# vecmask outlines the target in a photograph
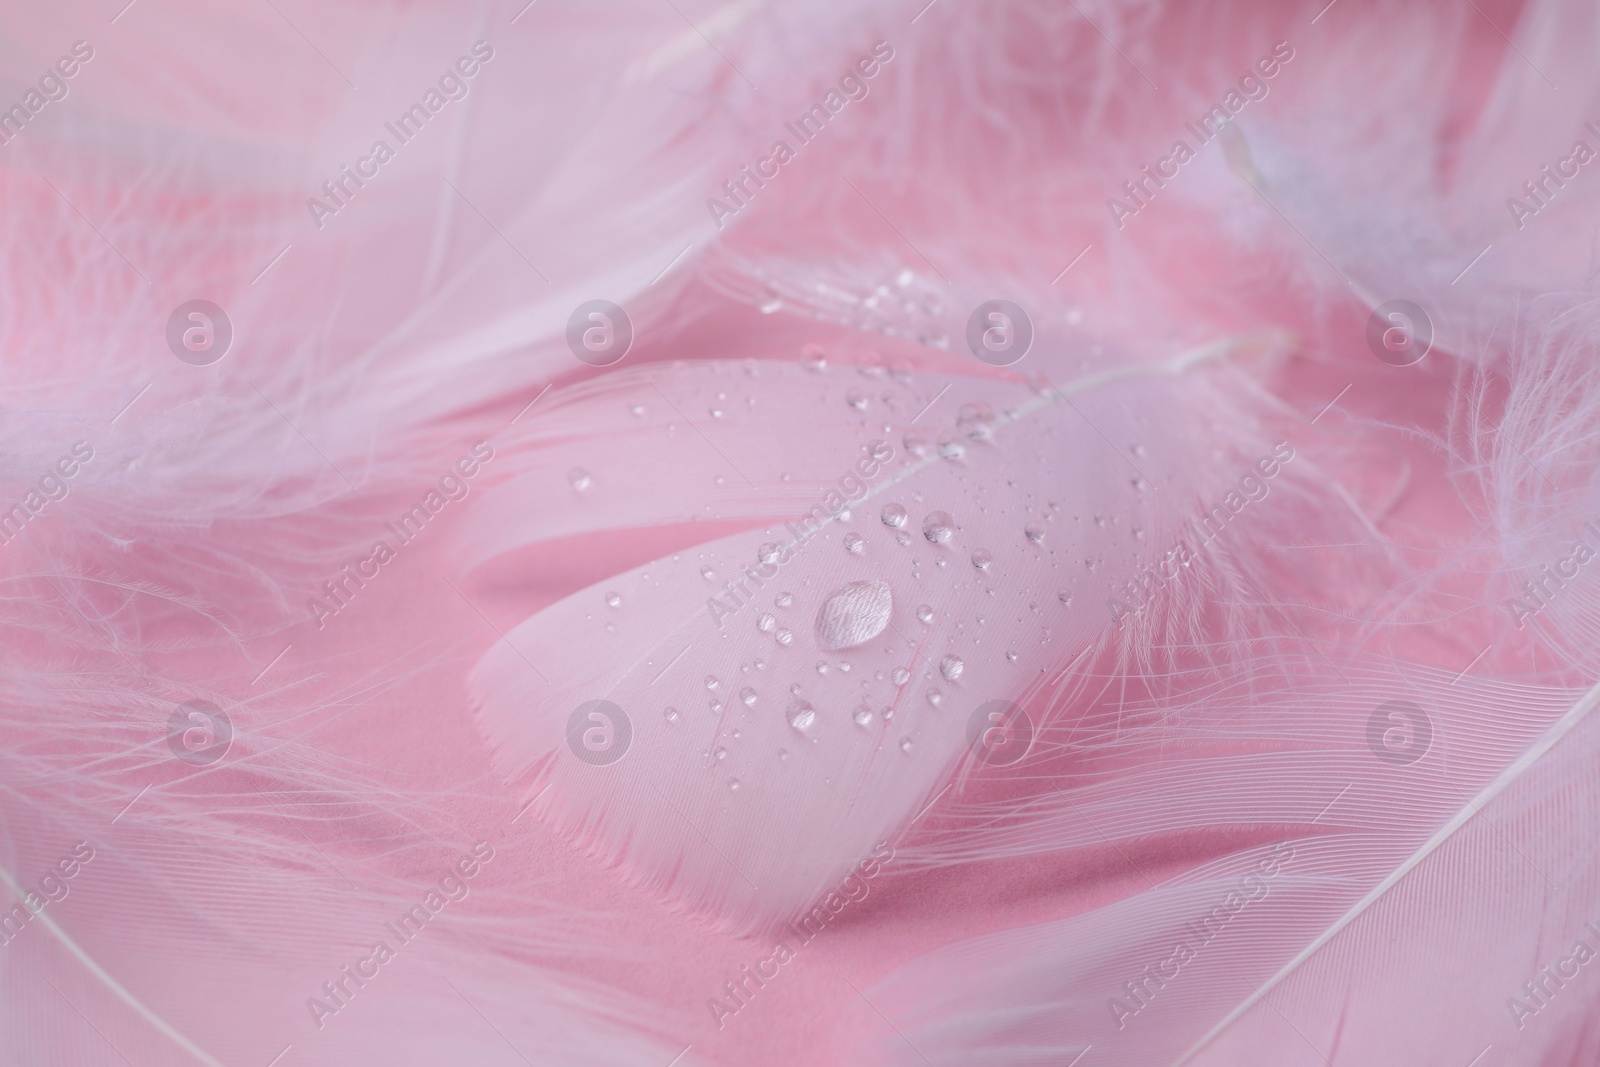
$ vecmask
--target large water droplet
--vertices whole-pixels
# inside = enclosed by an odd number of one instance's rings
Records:
[[[958,411],[957,426],[971,440],[986,440],[992,436],[995,415],[989,405],[981,402],[964,404]]]
[[[964,671],[964,663],[961,658],[952,654],[944,656],[940,662],[940,672],[945,679],[952,682],[958,681]]]
[[[816,719],[815,711],[810,703],[804,700],[796,700],[791,704],[787,714],[787,720],[794,729],[804,732],[812,728]]]
[[[924,536],[929,542],[937,544],[949,541],[954,531],[954,521],[949,514],[941,511],[933,511],[924,519],[923,532]]]
[[[907,510],[899,504],[891,503],[884,506],[881,513],[881,520],[887,526],[894,528],[899,528],[904,526],[908,520]]]
[[[877,637],[888,627],[892,610],[892,593],[888,583],[880,578],[850,583],[831,594],[820,608],[816,620],[816,633],[820,647],[835,651],[859,646]]]

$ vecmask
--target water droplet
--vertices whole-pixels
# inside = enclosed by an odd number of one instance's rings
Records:
[[[852,408],[858,410],[865,410],[868,404],[868,399],[866,395],[856,390],[851,390],[846,393],[845,399],[848,405]]]
[[[758,310],[763,314],[772,314],[782,309],[783,305],[781,300],[775,297],[771,297],[758,304]]]
[[[909,738],[903,738],[900,742],[900,747],[903,752],[909,753],[913,746],[912,740]]]
[[[916,610],[916,615],[918,619],[924,623],[931,623],[934,617],[934,612],[931,606],[925,604],[920,606]]]
[[[942,675],[947,681],[954,682],[958,681],[964,672],[964,661],[958,656],[951,654],[943,657],[940,662],[939,668]]]
[[[702,567],[700,571],[703,578],[707,581],[713,581],[717,578],[715,571],[708,565]]]
[[[1016,653],[1008,650],[1005,654],[1005,658],[1010,662],[1016,662],[1018,657]]]
[[[851,533],[846,535],[843,540],[843,544],[846,549],[855,554],[864,554],[866,546],[865,540],[859,533]]]
[[[793,600],[792,593],[784,592],[778,595],[775,599],[776,606],[780,608],[785,608],[791,605]]]
[[[814,725],[816,717],[814,709],[809,702],[802,700],[796,700],[791,704],[787,714],[787,720],[794,729],[804,732],[810,729]]]
[[[894,528],[899,528],[904,526],[908,520],[907,510],[899,504],[891,503],[884,506],[881,513],[881,519],[884,525]]]
[[[872,721],[873,715],[869,706],[864,704],[857,707],[852,716],[853,721],[859,726],[864,727],[868,727]]]
[[[1025,535],[1030,542],[1039,543],[1044,539],[1045,533],[1045,529],[1043,525],[1038,523],[1030,523],[1025,526],[1024,531]]]
[[[992,436],[995,419],[994,412],[987,403],[975,402],[962,405],[958,412],[957,423],[958,429],[971,440],[987,440]]]
[[[927,455],[930,445],[930,439],[922,433],[908,432],[903,436],[903,445],[910,454],[920,458]]]
[[[739,694],[740,700],[748,707],[753,706],[757,701],[757,695],[754,689],[750,687],[743,687]]]
[[[715,750],[714,755],[716,760],[721,761],[726,759],[728,754],[726,747],[718,746]]]
[[[714,419],[721,419],[724,415],[723,409],[719,407],[712,407],[707,410],[710,417]]]
[[[613,591],[607,593],[605,599],[608,606],[612,608],[619,608],[622,599],[617,592]]]
[[[592,485],[593,479],[587,471],[581,468],[573,468],[568,475],[569,481],[573,488],[581,492],[587,490]]]
[[[1064,605],[1071,605],[1073,598],[1071,591],[1063,590],[1058,593],[1058,600]]]
[[[909,682],[911,678],[911,672],[905,667],[895,668],[892,674],[892,680],[898,686],[903,686]]]
[[[925,519],[922,527],[924,536],[929,542],[937,544],[949,541],[954,531],[954,521],[949,514],[941,511],[933,511]]]
[[[664,712],[664,716],[669,723],[674,723],[678,721],[679,717],[679,711],[674,707],[667,707]]]
[[[912,539],[910,535],[903,531],[898,531],[895,535],[896,541],[903,546],[907,546],[912,543]]]
[[[636,403],[630,406],[630,413],[636,417],[642,417],[645,413],[646,409],[644,405]]]
[[[776,631],[775,638],[780,645],[789,645],[793,639],[793,635],[791,631],[785,628],[781,628]]]
[[[822,372],[826,366],[826,359],[824,350],[820,345],[812,343],[802,346],[800,353],[801,364],[804,369],[814,372]]]
[[[940,440],[938,447],[938,454],[944,459],[953,461],[963,459],[966,449],[966,445],[962,440],[956,437],[947,437]]]
[[[825,662],[820,661],[815,664],[815,671],[820,675],[826,675],[829,669],[828,664]]]
[[[709,690],[716,690],[720,684],[718,679],[715,676],[709,675],[705,677],[705,687]]]
[[[930,705],[937,707],[942,703],[943,697],[939,690],[930,687],[925,693],[925,697]]]
[[[776,627],[776,618],[770,613],[763,613],[757,619],[756,624],[758,629],[762,632],[770,632]]]
[[[758,561],[765,565],[778,563],[782,549],[781,545],[775,542],[766,542],[759,546],[757,551]]]
[[[903,268],[896,277],[896,285],[901,289],[907,288],[913,283],[915,276],[912,270],[908,268]]]
[[[736,778],[729,778],[727,783],[728,787],[731,791],[737,791],[740,787],[740,781]]]
[[[888,627],[892,610],[892,593],[888,583],[880,578],[850,583],[838,589],[825,600],[818,613],[815,626],[819,643],[823,648],[836,651],[859,646],[877,637]]]
[[[984,549],[978,549],[972,553],[971,560],[973,566],[981,571],[988,571],[992,565],[993,559],[992,554],[988,551]]]

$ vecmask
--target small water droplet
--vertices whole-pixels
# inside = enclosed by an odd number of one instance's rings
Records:
[[[723,409],[719,407],[712,407],[707,410],[710,417],[714,419],[721,419],[724,415]]]
[[[679,719],[679,711],[674,707],[667,707],[664,712],[664,716],[669,723],[676,723]]]
[[[911,672],[905,667],[895,668],[892,674],[892,679],[895,685],[899,686],[903,686],[909,682],[911,678]]]
[[[868,727],[872,721],[873,713],[868,705],[863,704],[857,707],[852,716],[853,721],[859,726],[864,727]]]
[[[949,514],[941,511],[935,511],[928,514],[924,521],[922,529],[924,537],[931,543],[939,544],[949,541],[954,531],[954,521]]]
[[[728,787],[731,791],[737,791],[740,787],[740,781],[736,778],[729,778],[727,783]]]
[[[770,613],[763,613],[757,619],[756,624],[758,629],[762,632],[770,632],[776,627],[776,618]],[[760,665],[758,661],[758,670]]]
[[[1064,605],[1071,605],[1073,598],[1072,592],[1065,590],[1058,592],[1058,600]]]
[[[820,675],[826,675],[829,669],[828,664],[825,662],[820,661],[815,664],[815,671]]]
[[[973,566],[981,571],[985,571],[989,570],[992,564],[993,560],[992,554],[987,550],[983,549],[978,549],[972,553],[971,560]]]
[[[959,437],[947,437],[940,440],[938,447],[938,453],[941,458],[952,461],[960,460],[965,456],[966,444]]]
[[[939,690],[933,688],[929,688],[924,695],[930,705],[937,707],[942,703],[943,697]]]
[[[775,542],[766,542],[759,546],[757,551],[758,561],[765,565],[774,564],[778,562],[782,550],[781,545]]]
[[[903,752],[909,753],[913,746],[912,740],[909,738],[903,738],[900,742],[900,747]]]
[[[622,599],[617,592],[613,591],[607,593],[605,599],[608,606],[612,608],[619,607]]]
[[[903,531],[898,531],[895,535],[896,541],[903,546],[911,545],[912,539],[910,535]]]
[[[709,581],[713,581],[717,578],[716,573],[709,565],[701,567],[700,573],[704,580]]]
[[[630,406],[630,413],[636,417],[642,417],[645,413],[646,409],[644,405],[636,403]]]
[[[1006,659],[1011,662],[1015,662],[1018,658],[1016,653],[1008,650],[1005,654]]]
[[[866,547],[866,543],[864,537],[857,533],[851,533],[846,535],[843,541],[844,547],[849,551],[855,554],[864,554]]]
[[[785,608],[791,605],[793,600],[792,593],[784,592],[778,595],[775,599],[776,606],[780,608]]]
[[[942,657],[939,667],[941,675],[948,681],[955,682],[959,680],[964,671],[964,661],[958,656],[952,654]]]
[[[813,343],[802,346],[800,353],[800,360],[803,368],[812,372],[820,372],[825,370],[826,364],[825,350],[819,345]]]
[[[922,433],[908,432],[903,437],[903,444],[906,450],[912,455],[920,458],[927,455],[930,445],[930,439]]]
[[[885,505],[881,513],[881,519],[884,525],[897,529],[905,526],[908,520],[907,510],[899,504],[891,503]]]
[[[585,491],[591,487],[593,480],[590,474],[582,468],[573,468],[568,475],[569,481],[573,488],[581,492]]]
[[[1045,529],[1043,525],[1038,523],[1030,523],[1025,526],[1024,531],[1025,535],[1030,542],[1039,543],[1045,538]]]
[[[793,640],[793,635],[791,631],[785,628],[781,628],[776,631],[775,638],[780,645],[789,645]]]
[[[719,681],[715,676],[709,675],[705,679],[705,687],[709,690],[716,690],[719,686]]]
[[[858,410],[865,410],[868,405],[868,399],[866,395],[856,390],[851,390],[846,393],[845,399],[848,405],[852,408]]]
[[[931,606],[925,604],[920,606],[916,610],[916,615],[918,619],[924,623],[931,623],[934,617],[934,612]]]
[[[753,706],[757,701],[757,694],[753,688],[747,686],[741,689],[739,696],[741,701],[748,707]]]
[[[721,761],[726,759],[728,754],[726,747],[718,746],[715,750],[714,755],[716,760]]]
[[[783,305],[782,301],[775,297],[771,297],[758,304],[758,310],[763,314],[772,314],[782,309]]]

